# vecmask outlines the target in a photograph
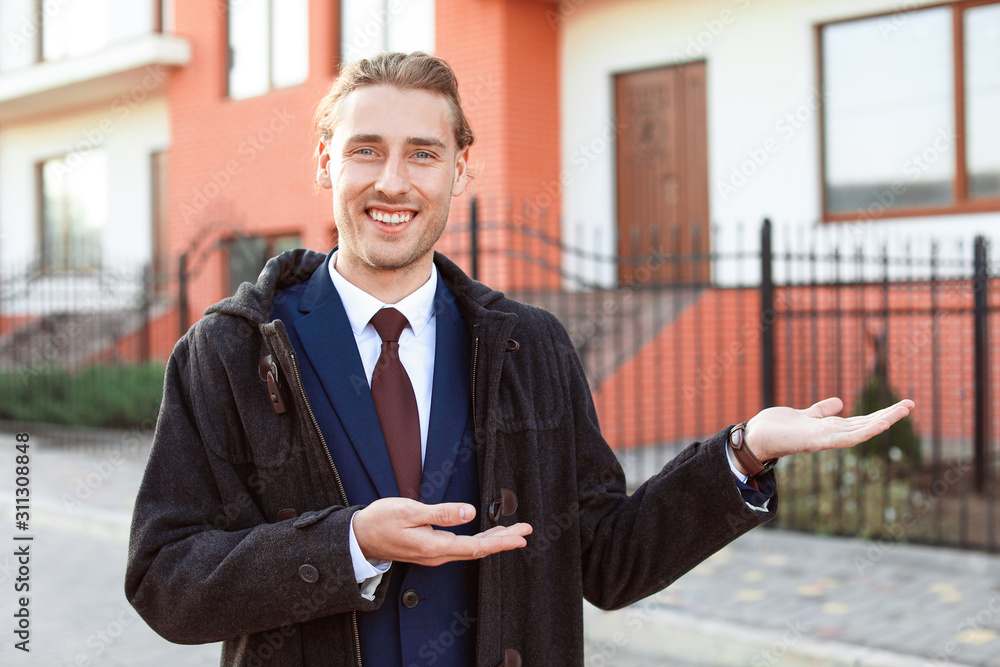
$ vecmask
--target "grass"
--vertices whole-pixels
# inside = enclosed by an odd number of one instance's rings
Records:
[[[140,425],[145,421],[156,418],[160,404],[164,374],[163,363],[150,363],[139,365],[118,365],[94,366],[75,373],[56,368],[15,372],[0,372],[0,419],[20,422],[103,428],[126,428]]]

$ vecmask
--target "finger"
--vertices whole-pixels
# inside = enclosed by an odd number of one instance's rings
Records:
[[[854,424],[858,424],[873,421],[883,420],[892,424],[907,416],[909,413],[912,405],[912,401],[902,401],[898,403],[867,415],[860,415],[848,418],[844,421]],[[908,407],[907,403],[911,404]]]
[[[880,418],[890,423],[890,425],[895,423],[908,416],[911,408],[901,404],[896,404],[884,412]]]
[[[431,505],[417,503],[414,509],[415,515],[411,517],[417,525],[427,524],[444,527],[463,525],[474,519],[476,515],[476,509],[473,505],[466,503],[451,502]]]
[[[477,537],[483,537],[493,535],[498,533],[502,533],[508,529],[508,526],[499,525],[491,528],[474,536]]]
[[[834,448],[841,448],[852,447],[868,440],[889,428],[891,424],[884,420],[875,420],[870,422],[857,425],[851,428],[831,434],[829,445]]]
[[[461,536],[442,530],[435,530],[422,538],[422,552],[420,558],[415,558],[412,553],[401,556],[397,560],[434,565],[452,561],[480,559],[491,554],[524,547],[528,544],[524,537],[532,532],[531,524],[520,523],[510,526],[498,526],[473,536]]]
[[[810,416],[815,417],[822,418],[839,414],[843,408],[843,401],[838,397],[831,397],[820,401],[810,406],[806,411]]]
[[[496,526],[473,536],[478,538],[490,536],[498,534],[517,534],[524,536],[533,533],[533,527],[527,523],[518,523],[511,526]]]
[[[883,418],[891,413],[897,413],[904,416],[910,412],[915,406],[914,402],[908,399],[904,399],[894,404],[872,413],[866,416],[881,418]]]
[[[527,545],[526,536],[532,532],[531,524],[519,523],[508,527],[504,527],[496,532],[488,531],[472,538],[477,541],[477,548],[471,557],[478,559],[491,554],[522,548]]]

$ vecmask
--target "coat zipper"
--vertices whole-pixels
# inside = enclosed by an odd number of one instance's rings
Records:
[[[335,478],[345,508],[348,504],[346,492],[339,474],[334,463],[317,420],[308,401],[301,378],[297,360],[294,352],[290,352],[295,378],[308,413],[319,437]],[[351,611],[356,657],[358,667],[362,667],[362,659],[356,609]]]
[[[474,346],[474,351],[472,371],[472,394],[473,424],[474,433],[477,428],[478,423],[477,418],[476,395],[477,393],[477,386],[476,382],[478,363],[480,336],[476,336]]]

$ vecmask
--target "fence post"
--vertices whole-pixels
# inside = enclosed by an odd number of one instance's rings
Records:
[[[989,467],[988,455],[989,421],[989,382],[990,378],[989,365],[988,290],[989,283],[988,266],[988,248],[986,238],[978,235],[975,240],[974,261],[974,325],[975,415],[974,483],[976,491],[982,493],[986,488],[987,475]]]
[[[470,200],[470,211],[469,215],[470,233],[471,275],[473,280],[478,280],[479,267],[478,228],[479,224],[478,217],[478,202],[477,197],[473,196]]]
[[[149,363],[151,351],[150,312],[153,286],[152,269],[151,264],[148,263],[144,265],[142,273],[142,293],[140,305],[141,328],[140,347],[140,361],[143,363]]]
[[[182,252],[178,259],[178,307],[179,337],[183,337],[189,327],[188,318],[188,291],[187,252]]]
[[[773,327],[776,315],[774,309],[774,289],[772,274],[771,225],[770,219],[764,219],[761,231],[761,281],[760,294],[761,308],[760,312],[762,397],[764,408],[775,406],[774,332]]]

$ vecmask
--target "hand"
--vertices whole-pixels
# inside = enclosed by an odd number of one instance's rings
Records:
[[[796,453],[822,451],[826,449],[851,447],[867,440],[889,428],[892,424],[907,416],[915,405],[913,401],[907,399],[871,414],[847,418],[835,417],[844,407],[840,398],[832,397],[818,402],[805,410],[798,410],[786,407],[776,407],[765,409],[752,418],[747,424],[744,435],[747,446],[761,462],[771,459]]]
[[[445,503],[429,505],[405,498],[381,498],[355,514],[353,525],[358,544],[366,558],[413,563],[423,565],[434,566],[453,561],[479,559],[494,553],[521,548],[527,545],[525,537],[532,532],[531,524],[519,523],[509,527],[498,526],[473,536],[460,536],[444,530],[437,530],[433,526],[455,526],[467,523],[476,517],[476,507],[463,503]]]

